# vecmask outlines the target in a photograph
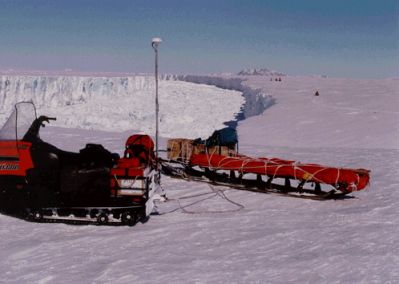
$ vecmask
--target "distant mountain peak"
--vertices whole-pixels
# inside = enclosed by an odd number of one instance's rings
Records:
[[[273,70],[271,70],[267,68],[246,68],[248,69],[244,69],[237,73],[237,75],[248,76],[286,76],[286,74]]]

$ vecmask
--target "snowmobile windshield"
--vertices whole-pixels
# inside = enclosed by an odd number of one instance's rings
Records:
[[[5,123],[0,131],[0,140],[21,140],[30,127],[33,121],[37,118],[36,114],[36,110],[34,104],[30,102],[21,102],[16,104],[13,111]]]

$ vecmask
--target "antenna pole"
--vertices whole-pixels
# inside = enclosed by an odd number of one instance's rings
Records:
[[[152,41],[152,46],[155,52],[155,112],[156,126],[155,141],[156,161],[156,166],[158,169],[158,158],[159,150],[158,146],[159,128],[159,110],[158,89],[158,48],[159,44],[163,41],[159,38],[153,38]]]

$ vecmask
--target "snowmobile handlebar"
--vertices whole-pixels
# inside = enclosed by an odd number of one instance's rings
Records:
[[[32,142],[35,141],[41,141],[39,135],[40,127],[44,127],[45,126],[43,122],[47,122],[48,123],[52,120],[56,120],[56,118],[54,117],[40,116],[40,117],[35,120],[34,120],[27,133],[24,135],[23,140]]]
[[[45,122],[49,123],[52,119],[54,121],[57,119],[54,117],[41,116],[37,119],[41,122]]]

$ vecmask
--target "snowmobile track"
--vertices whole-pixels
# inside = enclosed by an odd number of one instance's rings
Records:
[[[14,214],[15,216],[31,222],[46,223],[61,223],[77,225],[86,225],[90,224],[97,225],[124,226],[123,225],[133,226],[138,222],[145,222],[147,218],[146,218],[140,213],[143,208],[142,206],[127,206],[122,207],[62,207],[40,208],[35,209],[31,208],[27,209],[23,214]]]

